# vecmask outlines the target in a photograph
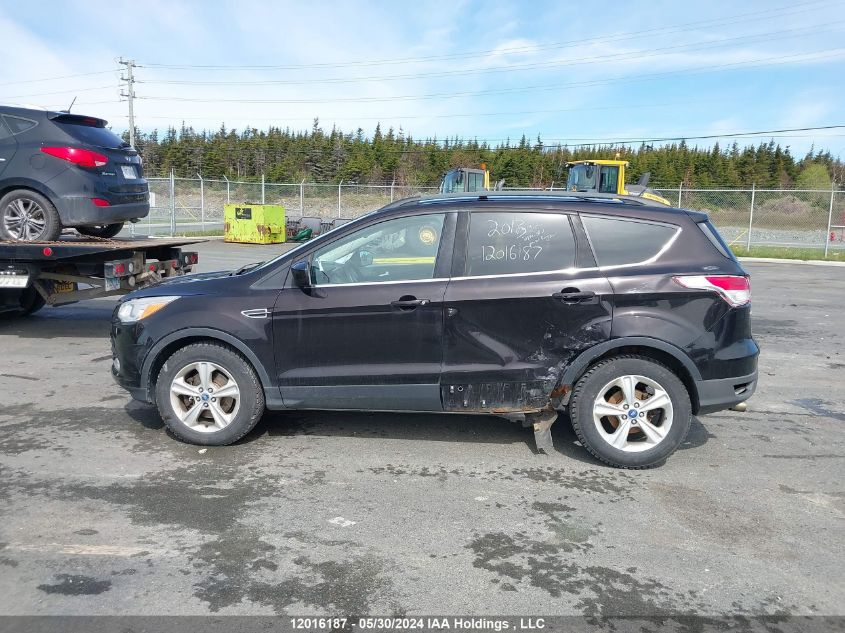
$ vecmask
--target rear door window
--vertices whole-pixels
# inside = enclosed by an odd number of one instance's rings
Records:
[[[676,226],[631,219],[603,217],[583,215],[582,220],[592,246],[598,265],[602,267],[641,263],[657,257],[681,229]]]
[[[566,269],[574,266],[575,254],[575,242],[569,215],[557,213],[506,212],[472,212],[467,247],[466,276],[479,276],[530,273]]]

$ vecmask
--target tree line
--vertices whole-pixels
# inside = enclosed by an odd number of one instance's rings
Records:
[[[147,176],[167,176],[172,169],[176,176],[257,180],[263,174],[268,182],[310,182],[376,184],[435,185],[448,168],[488,166],[493,181],[504,179],[507,187],[547,187],[566,183],[566,161],[616,157],[630,161],[628,181],[635,182],[643,172],[651,172],[651,186],[695,188],[720,187],[799,188],[826,189],[845,180],[845,163],[828,151],[814,150],[799,158],[773,140],[759,144],[700,147],[682,141],[655,146],[643,144],[638,147],[548,145],[539,137],[530,141],[527,137],[494,145],[471,139],[416,139],[400,130],[383,131],[379,124],[369,137],[360,127],[353,134],[336,129],[324,131],[316,118],[310,130],[300,131],[275,126],[263,131],[252,127],[240,131],[222,126],[216,131],[198,131],[189,126],[170,127],[160,136],[158,131],[136,133],[136,145],[143,158]]]

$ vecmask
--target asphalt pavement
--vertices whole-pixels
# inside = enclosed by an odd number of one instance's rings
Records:
[[[694,420],[687,442],[664,466],[648,471],[618,471],[594,461],[580,446],[564,418],[552,429],[558,454],[536,456],[530,431],[495,417],[354,413],[269,413],[245,440],[234,446],[204,449],[179,442],[167,433],[153,408],[134,402],[111,381],[108,333],[113,300],[95,300],[0,324],[0,614],[577,614],[581,615],[728,614],[843,614],[845,426],[845,274],[841,267],[751,263],[755,336],[761,345],[759,388],[746,413],[723,412]],[[200,246],[202,270],[229,268],[271,256],[281,247],[235,246],[214,242]]]

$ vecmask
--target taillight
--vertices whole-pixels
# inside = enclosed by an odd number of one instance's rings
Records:
[[[735,307],[745,305],[751,301],[751,292],[749,280],[747,276],[722,275],[720,276],[677,276],[672,279],[680,285],[689,288],[713,291],[719,294],[726,302]]]
[[[108,157],[93,151],[78,148],[68,147],[42,147],[41,152],[69,162],[81,167],[89,168],[102,167],[108,163]]]
[[[110,202],[104,199],[100,198],[93,198],[92,201],[95,206],[100,207],[106,207],[110,206]]]

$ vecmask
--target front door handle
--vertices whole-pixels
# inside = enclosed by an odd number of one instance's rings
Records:
[[[576,289],[565,289],[560,292],[553,293],[552,297],[565,303],[570,304],[585,303],[590,302],[595,299],[596,295],[594,291],[579,291]]]
[[[392,307],[402,310],[412,310],[418,307],[424,306],[429,304],[431,300],[425,299],[417,299],[413,297],[402,297],[398,300],[391,302]]]

